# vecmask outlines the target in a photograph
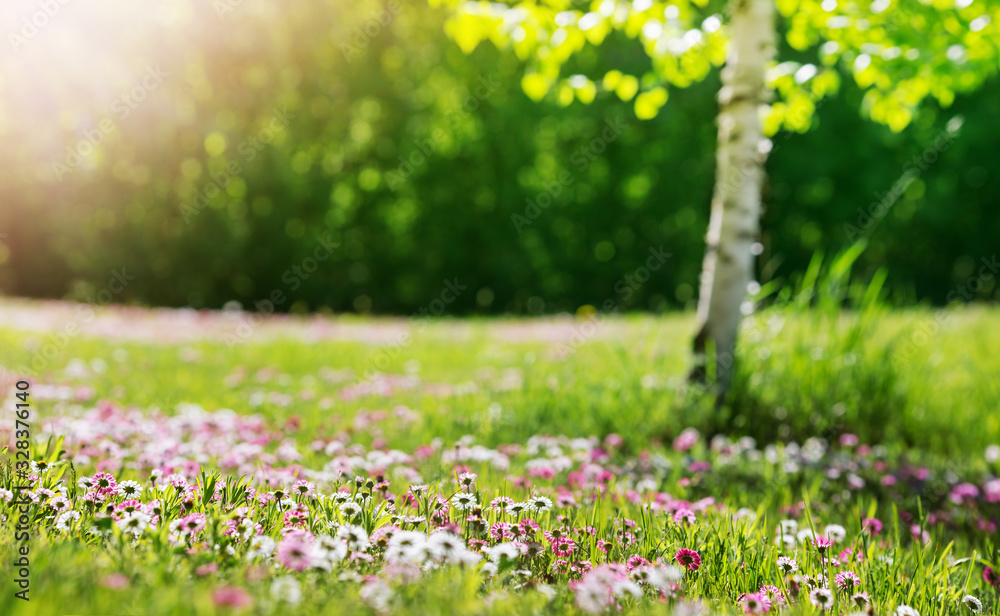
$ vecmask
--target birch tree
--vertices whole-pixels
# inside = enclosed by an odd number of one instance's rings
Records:
[[[900,132],[909,124],[919,106],[929,102],[946,108],[958,93],[977,89],[998,70],[1000,0],[669,0],[592,0],[525,0],[515,3],[429,0],[453,9],[445,30],[467,54],[486,41],[515,53],[525,66],[521,87],[536,102],[549,97],[560,105],[587,104],[604,92],[632,102],[637,119],[651,120],[666,107],[671,88],[683,88],[721,69],[721,86],[718,96],[716,177],[700,284],[692,379],[705,381],[707,360],[715,358],[716,390],[720,401],[729,385],[739,325],[760,244],[761,190],[772,137],[780,131],[804,132],[810,127],[817,102],[837,92],[842,74],[852,78],[864,91],[861,113]],[[613,33],[621,33],[640,44],[650,60],[650,70],[637,76],[613,68],[602,75],[567,74],[566,66],[575,55],[589,46],[598,47]],[[776,33],[781,31],[792,50],[816,60],[800,64],[776,57]]]

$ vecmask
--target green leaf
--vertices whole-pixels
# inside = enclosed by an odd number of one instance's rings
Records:
[[[537,102],[543,99],[548,92],[551,86],[551,80],[544,76],[538,73],[529,73],[524,75],[521,82],[522,88],[526,95],[533,100]]]
[[[668,95],[666,89],[662,87],[657,87],[639,95],[635,102],[635,112],[638,119],[645,120],[655,118],[660,109],[667,100]]]
[[[638,79],[635,77],[630,75],[626,75],[621,78],[619,82],[615,87],[615,92],[620,99],[624,101],[629,101],[636,95],[639,85]]]

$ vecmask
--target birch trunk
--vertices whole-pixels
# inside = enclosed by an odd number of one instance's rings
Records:
[[[770,98],[765,82],[765,72],[775,53],[775,38],[773,0],[733,0],[729,48],[718,99],[719,105],[716,179],[701,280],[697,318],[698,332],[694,342],[695,366],[690,378],[704,383],[706,379],[706,352],[711,342],[716,354],[716,384],[717,402],[721,403],[731,381],[737,333],[748,284],[752,280],[754,260],[752,245],[758,241],[761,209],[761,189],[765,177],[764,164],[769,143],[762,135],[759,109]]]

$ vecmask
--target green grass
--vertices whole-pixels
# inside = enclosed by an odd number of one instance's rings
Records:
[[[769,442],[778,438],[803,440],[818,433],[854,432],[870,442],[892,441],[942,455],[982,450],[1000,435],[1000,355],[1000,310],[951,308],[944,328],[905,354],[900,350],[935,317],[932,310],[887,311],[875,316],[835,315],[773,310],[753,315],[744,325],[737,375],[725,408],[713,412],[710,400],[685,382],[693,324],[691,316],[634,316],[598,322],[597,333],[583,343],[503,340],[506,333],[521,326],[545,329],[545,323],[512,320],[440,321],[419,324],[410,344],[288,340],[263,331],[233,347],[220,340],[176,344],[74,337],[48,365],[41,378],[72,382],[63,372],[70,360],[105,360],[109,369],[86,379],[97,395],[124,404],[168,410],[183,402],[276,416],[298,415],[308,427],[328,426],[332,415],[311,400],[295,400],[288,408],[265,403],[250,410],[248,397],[255,391],[297,392],[309,388],[318,398],[334,395],[344,383],[330,384],[320,375],[323,368],[344,371],[347,384],[362,380],[375,361],[385,357],[384,374],[415,374],[425,384],[476,384],[476,390],[445,398],[417,390],[396,392],[390,399],[336,400],[335,413],[345,419],[358,409],[404,404],[420,410],[425,431],[398,435],[408,447],[433,436],[451,440],[475,432],[488,446],[546,432],[580,436],[618,432],[633,448],[659,443],[691,425],[707,433],[744,434]],[[0,328],[0,364],[10,369],[28,364],[51,335]],[[570,331],[587,331],[588,320],[554,322]],[[229,387],[224,380],[236,370],[250,375],[239,386]],[[270,369],[277,376],[268,383],[254,383],[253,374]],[[114,351],[125,351],[127,360],[115,361]],[[499,404],[502,412],[489,412],[490,404]],[[185,352],[198,357],[192,362],[182,358]],[[504,374],[517,374],[504,386]],[[350,318],[348,324],[369,326]]]
[[[643,521],[642,554],[669,560],[677,546],[697,546],[706,562],[700,576],[687,579],[689,595],[707,598],[715,611],[736,611],[735,595],[776,580],[774,526],[786,506],[809,502],[799,521],[807,527],[811,515],[842,525],[870,559],[856,567],[881,614],[904,602],[919,609],[922,616],[958,612],[955,602],[965,591],[977,595],[996,614],[996,601],[980,579],[983,563],[996,564],[996,539],[975,530],[967,512],[952,525],[933,527],[930,545],[912,541],[893,508],[926,517],[931,508],[947,510],[948,471],[977,483],[998,471],[982,458],[987,446],[1000,442],[1000,310],[950,309],[942,327],[926,338],[915,335],[935,319],[933,310],[890,311],[880,306],[835,311],[808,301],[797,308],[786,299],[748,319],[743,331],[733,389],[723,408],[715,411],[709,396],[685,384],[692,315],[632,316],[598,321],[582,344],[545,340],[536,334],[566,328],[590,332],[589,321],[446,320],[414,323],[412,342],[401,347],[346,340],[408,323],[350,318],[335,321],[347,333],[314,340],[289,334],[315,322],[266,323],[237,345],[229,346],[219,331],[208,330],[206,339],[178,342],[133,339],[145,326],[125,319],[122,336],[72,336],[33,383],[93,387],[95,399],[171,415],[180,403],[261,415],[278,431],[294,416],[301,427],[285,433],[305,450],[304,466],[322,468],[324,455],[307,450],[310,442],[342,432],[366,447],[381,438],[406,453],[439,438],[445,447],[469,434],[485,447],[524,442],[540,433],[573,437],[620,435],[624,441],[612,458],[623,470],[609,485],[608,496],[574,513],[575,519],[609,533],[622,517]],[[255,601],[250,613],[351,613],[366,609],[354,582],[328,574],[302,573],[306,597],[296,609],[275,602],[268,590],[276,570],[264,570],[265,581],[255,581],[249,564],[228,565],[208,576],[192,575],[200,560],[166,549],[132,550],[117,532],[107,543],[65,540],[39,531],[32,547],[32,600],[27,603],[11,598],[13,530],[5,527],[0,542],[5,590],[0,602],[2,614],[228,614],[212,605],[211,591],[223,583],[248,587]],[[671,440],[687,427],[697,427],[706,442],[714,436],[755,438],[759,449],[770,443],[858,435],[863,443],[884,445],[884,459],[894,467],[910,463],[931,468],[937,481],[915,491],[872,486],[844,500],[818,468],[790,477],[758,458],[725,468],[700,444],[693,457],[713,461],[712,473],[692,476],[683,469],[689,458],[669,451]],[[535,589],[544,576],[520,589],[504,574],[487,582],[475,569],[444,569],[397,590],[395,610],[414,613],[562,613],[576,610],[562,578],[548,581],[560,591],[551,602]],[[756,514],[754,523],[708,513],[693,527],[673,527],[649,511],[609,495],[629,489],[633,463],[641,452],[667,453],[673,469],[658,477],[661,489],[686,500],[712,496],[733,510],[744,506]],[[0,364],[9,370],[29,363],[51,338],[49,334],[0,326]],[[420,387],[344,400],[339,393],[383,358],[382,373],[418,377]],[[414,423],[384,421],[374,429],[356,427],[352,420],[362,411],[391,410],[402,404],[418,414]],[[511,488],[504,473],[476,467],[483,502]],[[418,465],[426,481],[445,488],[454,474],[437,458]],[[42,400],[36,394],[33,421],[75,412],[73,403]],[[886,522],[883,545],[861,534],[860,519],[875,514]],[[129,577],[127,589],[109,589],[98,583],[115,570]],[[798,563],[805,569],[822,570],[814,552],[805,549]],[[670,611],[670,604],[628,599],[644,611]],[[67,366],[96,365],[104,370],[67,371]],[[997,518],[996,505],[975,515]],[[276,394],[291,398],[286,406],[269,398]],[[510,473],[522,472],[524,459],[517,459]],[[55,453],[38,445],[34,457]],[[795,610],[811,611],[802,597]],[[837,611],[852,612],[840,597]],[[35,524],[47,524],[40,509]]]

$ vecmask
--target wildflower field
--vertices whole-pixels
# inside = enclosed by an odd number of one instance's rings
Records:
[[[724,614],[744,613],[929,615],[998,612],[1000,492],[1000,312],[979,309],[836,312],[769,308],[747,318],[731,400],[722,409],[685,383],[692,315],[615,317],[595,314],[532,320],[444,320],[302,317],[97,307],[4,300],[0,305],[4,464],[0,481],[1,614],[66,614],[601,614],[605,613]]]

